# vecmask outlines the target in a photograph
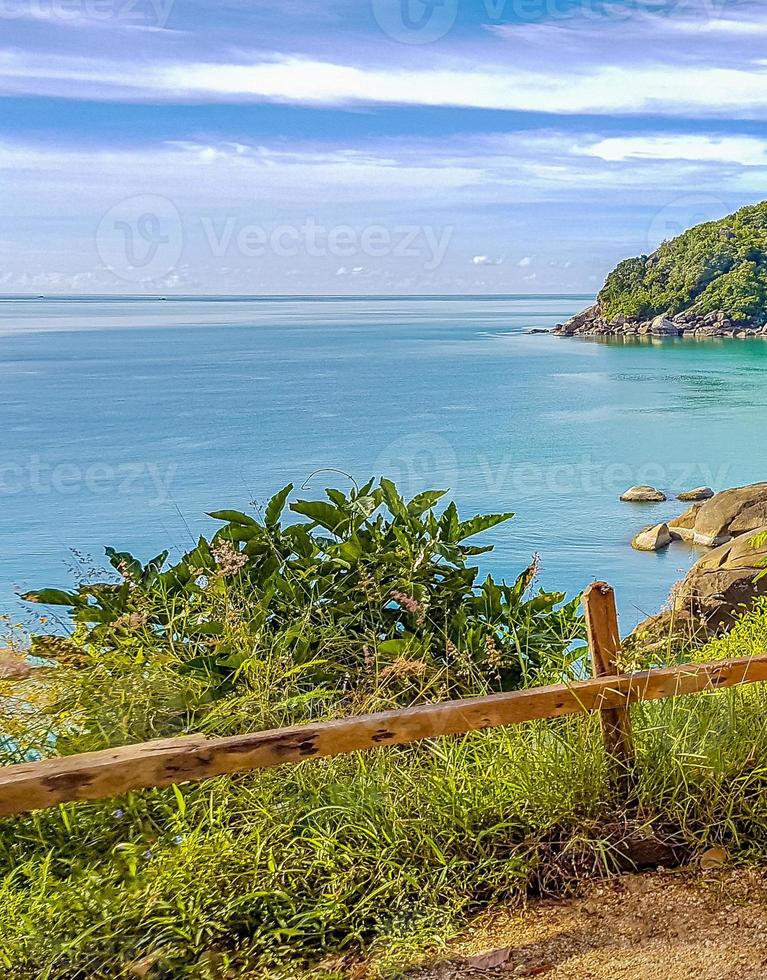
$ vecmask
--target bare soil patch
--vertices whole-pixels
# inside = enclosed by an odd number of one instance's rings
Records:
[[[495,912],[477,920],[437,963],[411,974],[412,980],[447,980],[544,976],[549,980],[753,980],[767,978],[767,870],[717,870],[710,872],[662,872],[628,876],[587,886],[574,899],[530,901],[524,909]]]

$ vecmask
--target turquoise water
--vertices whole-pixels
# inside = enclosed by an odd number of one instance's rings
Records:
[[[2,454],[0,458],[0,607],[18,616],[21,605],[13,590],[68,583],[73,548],[99,561],[105,543],[148,557],[165,547],[187,548],[196,533],[214,527],[204,512],[261,500],[288,481],[308,485],[304,495],[347,482],[336,469],[361,482],[373,474],[389,475],[411,494],[427,486],[449,487],[463,512],[514,510],[517,519],[492,533],[497,546],[484,567],[510,578],[539,551],[544,585],[575,591],[596,577],[612,581],[618,592],[623,630],[660,606],[672,584],[696,557],[692,550],[679,544],[658,555],[638,554],[628,544],[636,529],[682,511],[680,504],[627,505],[616,498],[627,485],[645,481],[675,492],[704,483],[720,488],[767,478],[767,451],[764,440],[767,393],[767,345],[764,341],[603,343],[526,334],[529,328],[550,326],[586,305],[590,297],[527,297],[502,298],[181,300],[79,299],[0,300]]]

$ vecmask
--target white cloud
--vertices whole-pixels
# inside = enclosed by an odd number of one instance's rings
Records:
[[[518,267],[524,268],[530,266],[532,262],[532,258],[529,256],[524,256],[518,263]]]
[[[586,155],[595,156],[609,162],[622,162],[628,160],[682,160],[709,163],[732,163],[744,166],[767,166],[767,142],[754,137],[744,136],[711,137],[707,136],[681,134],[664,136],[656,135],[606,138],[582,150]]]
[[[5,51],[0,59],[0,87],[4,92],[50,94],[97,99],[175,100],[192,98],[213,101],[228,99],[257,102],[281,102],[309,105],[385,104],[451,106],[562,113],[652,112],[673,115],[696,114],[708,116],[753,115],[767,107],[767,69],[762,61],[744,62],[736,68],[668,63],[576,65],[569,70],[558,63],[547,70],[497,65],[478,70],[474,67],[392,68],[379,69],[281,55],[240,64],[183,62],[144,64],[141,71],[127,74],[121,62]]]
[[[474,255],[471,261],[476,266],[500,266],[503,262],[503,257],[495,259],[486,255]]]

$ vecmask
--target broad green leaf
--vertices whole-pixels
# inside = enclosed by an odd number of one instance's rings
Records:
[[[125,577],[128,575],[137,580],[140,578],[144,570],[141,562],[128,552],[118,552],[114,549],[110,547],[105,547],[105,553],[109,559],[111,565]]]
[[[271,498],[265,510],[265,523],[267,527],[272,528],[276,527],[279,523],[286,501],[293,489],[293,484],[291,482]]]
[[[383,491],[384,499],[389,510],[395,517],[403,517],[407,516],[407,509],[404,501],[398,492],[393,482],[385,478],[381,478],[380,482],[380,486]]]
[[[409,641],[404,639],[391,639],[378,643],[378,649],[381,654],[399,655],[405,652],[409,646]]]
[[[451,501],[441,517],[439,523],[442,539],[448,543],[456,543],[456,537],[460,524],[455,503]]]
[[[348,524],[349,520],[348,516],[329,503],[322,501],[298,501],[289,505],[290,509],[295,512],[307,517],[311,520],[334,533],[338,533],[344,525]]]
[[[412,516],[419,516],[434,507],[439,500],[448,492],[444,490],[433,490],[431,491],[426,491],[415,496],[407,505],[407,511]]]
[[[329,499],[341,509],[345,510],[349,502],[343,492],[334,488],[326,488],[325,492]]]
[[[49,588],[38,591],[32,591],[24,594],[20,597],[26,601],[36,603],[52,605],[61,605],[73,607],[77,604],[78,598],[76,594],[71,594],[62,590],[52,589]]]
[[[243,526],[258,526],[258,522],[254,518],[239,511],[233,510],[221,510],[208,513],[208,516],[214,519]]]
[[[458,527],[456,540],[461,541],[469,537],[482,532],[509,520],[514,517],[514,513],[509,512],[500,514],[478,515],[470,519],[459,523]]]
[[[348,540],[343,542],[339,545],[338,550],[344,559],[349,562],[353,563],[359,560],[362,555],[363,551],[362,547],[357,537],[353,537]]]

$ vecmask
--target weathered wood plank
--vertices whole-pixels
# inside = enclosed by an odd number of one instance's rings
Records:
[[[639,700],[653,700],[767,680],[767,655],[710,664],[667,668],[626,675],[607,676],[566,685],[561,684],[486,697],[434,704],[296,727],[218,738],[186,736],[0,768],[0,816],[21,813],[69,801],[103,798],[138,789],[275,766],[388,745],[406,744],[422,739],[608,708],[624,707]]]
[[[595,677],[614,675],[618,672],[618,662],[621,646],[614,589],[607,583],[598,581],[591,584],[584,593],[583,602],[588,642],[592,660],[592,670]],[[630,712],[626,707],[604,709],[600,715],[605,745],[608,754],[627,767],[634,756]]]

